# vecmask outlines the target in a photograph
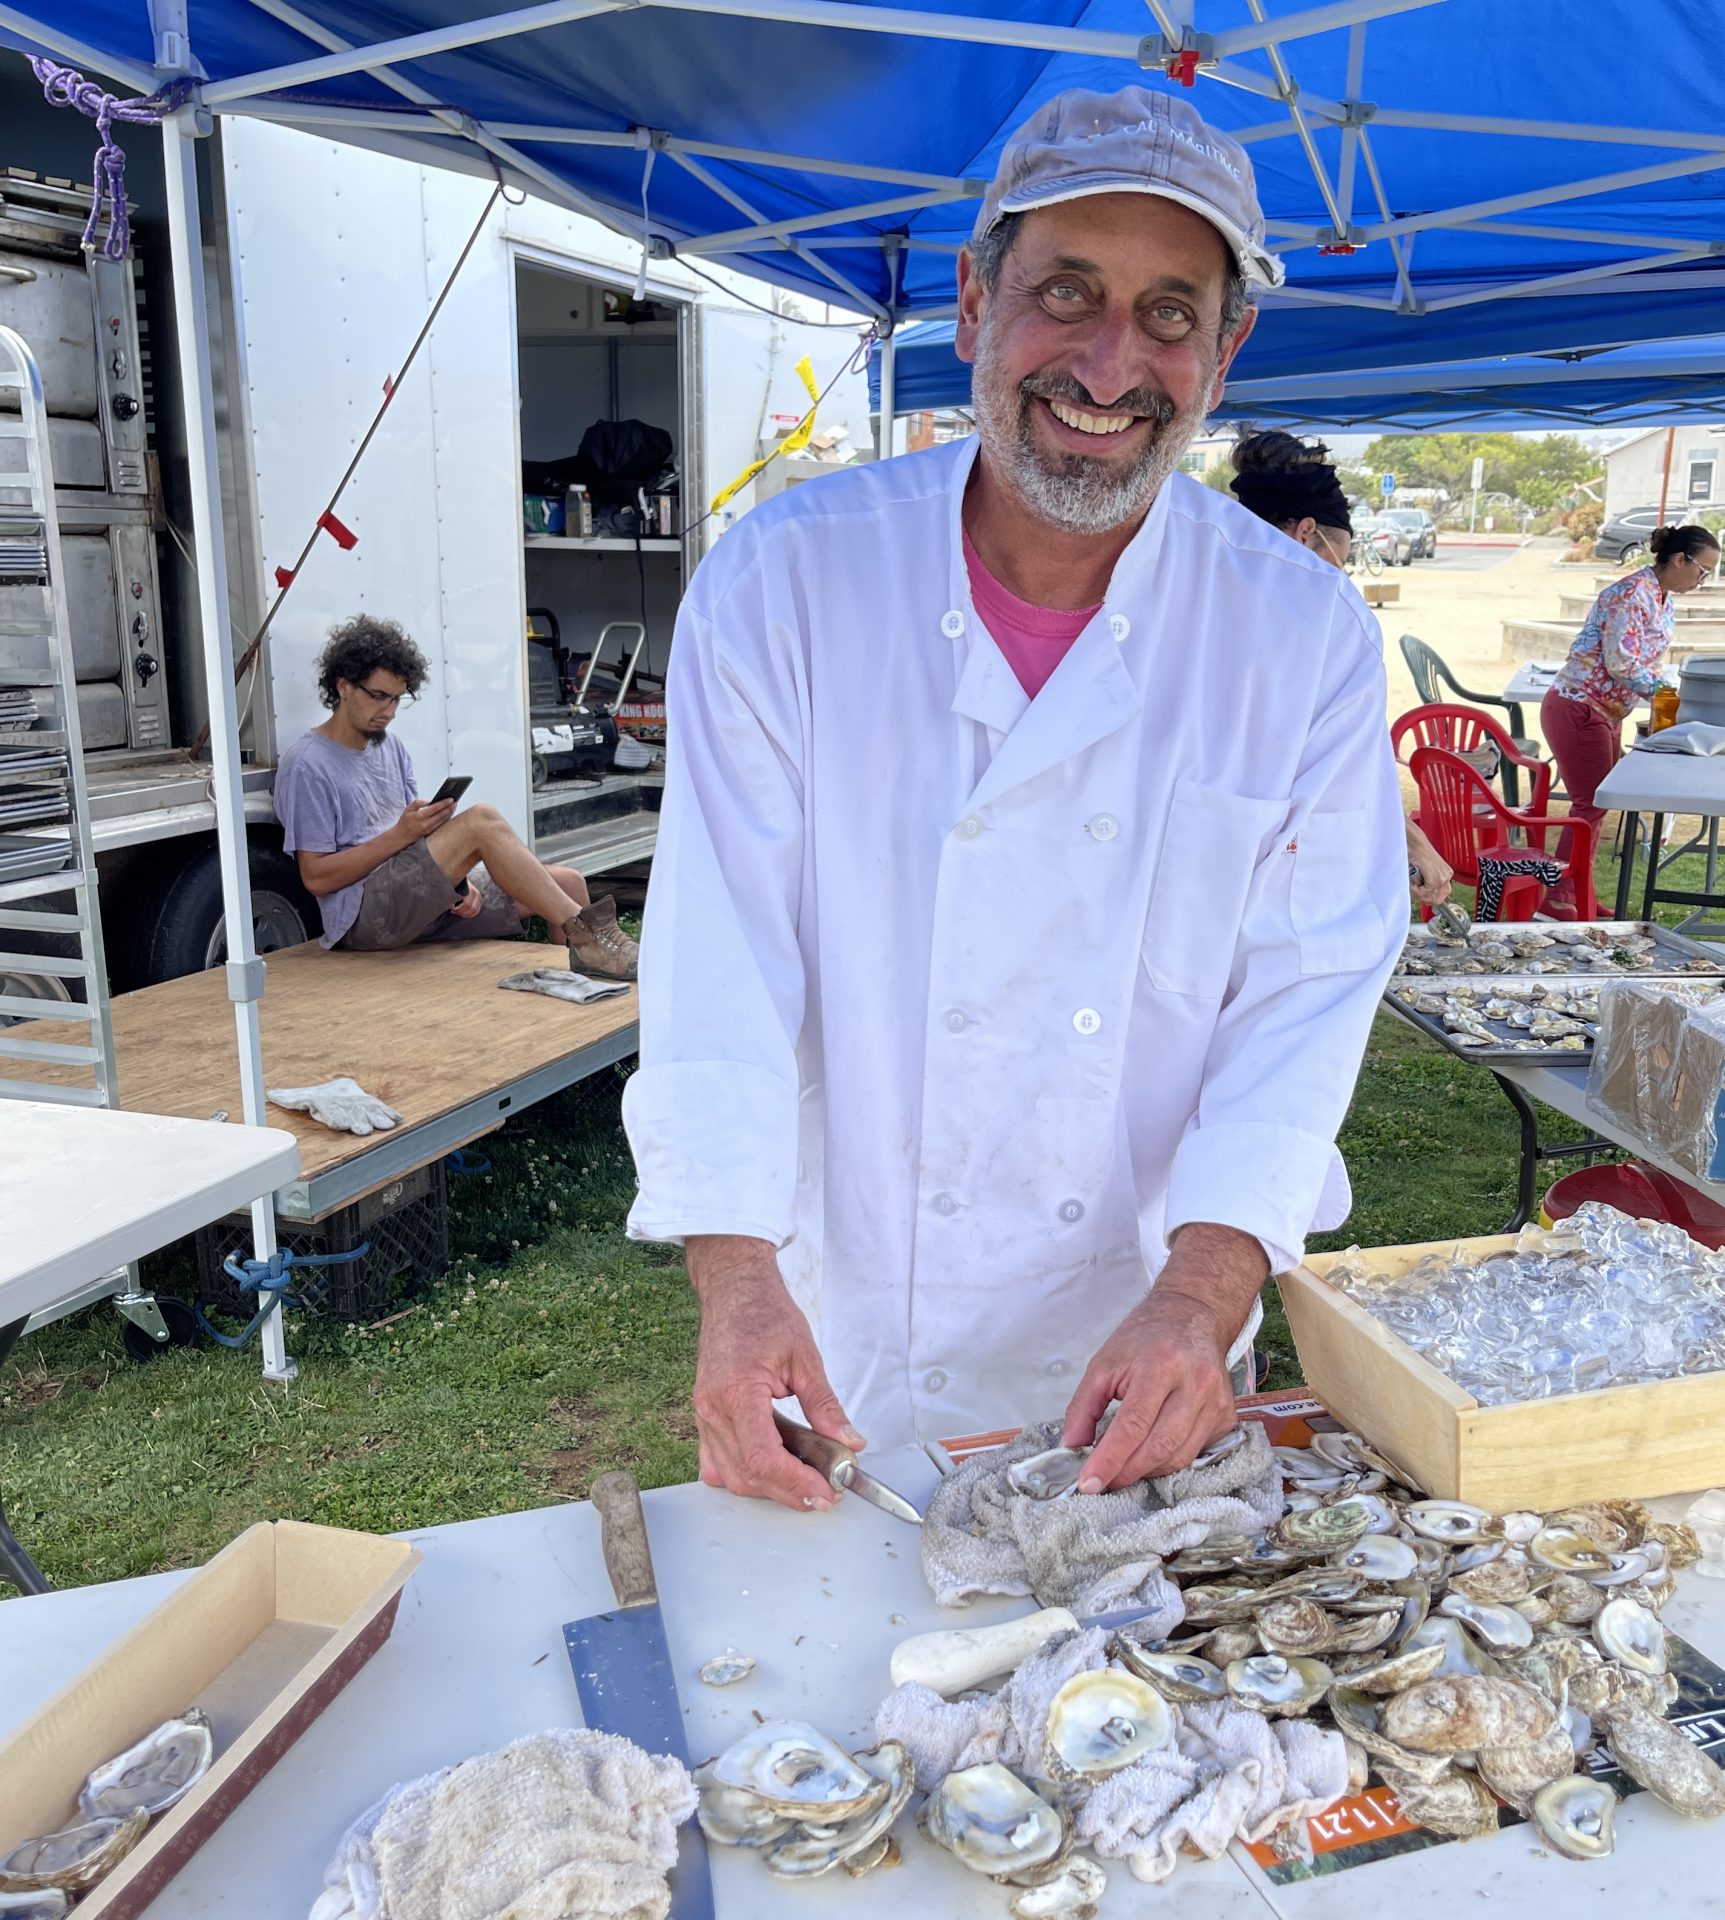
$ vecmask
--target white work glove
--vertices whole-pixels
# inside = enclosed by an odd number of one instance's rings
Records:
[[[539,993],[580,1004],[628,991],[630,983],[625,981],[603,981],[566,968],[545,968],[526,971],[505,978],[498,983],[504,989]]]
[[[371,1095],[350,1078],[342,1077],[310,1087],[267,1090],[267,1101],[285,1109],[310,1113],[312,1117],[331,1129],[363,1136],[378,1130],[391,1130],[400,1122],[401,1114]]]

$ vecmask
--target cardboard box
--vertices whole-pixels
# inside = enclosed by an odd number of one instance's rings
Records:
[[[403,1585],[423,1556],[402,1541],[282,1520],[247,1529],[0,1745],[0,1853],[73,1821],[77,1792],[89,1773],[192,1705],[208,1713],[216,1740],[214,1765],[185,1798],[151,1823],[138,1847],[76,1905],[79,1920],[130,1920],[147,1906],[389,1636]]]
[[[1306,1384],[1331,1412],[1396,1463],[1410,1482],[1432,1497],[1461,1499],[1499,1512],[1515,1508],[1549,1510],[1587,1498],[1648,1498],[1725,1483],[1725,1372],[1599,1390],[1484,1408],[1324,1277],[1341,1255],[1316,1256],[1277,1281]],[[1514,1236],[1495,1236],[1374,1250],[1363,1255],[1372,1272],[1396,1278],[1429,1254],[1457,1250],[1474,1259],[1514,1247]]]

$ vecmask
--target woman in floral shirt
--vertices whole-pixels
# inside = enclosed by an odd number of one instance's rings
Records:
[[[1601,591],[1541,707],[1541,726],[1570,799],[1571,817],[1598,823],[1605,811],[1594,804],[1594,794],[1621,754],[1621,725],[1639,699],[1649,697],[1662,683],[1660,670],[1674,633],[1673,594],[1692,591],[1708,578],[1720,557],[1719,542],[1706,528],[1691,526],[1657,528],[1649,540],[1654,562]]]

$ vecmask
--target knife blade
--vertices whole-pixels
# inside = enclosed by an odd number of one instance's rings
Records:
[[[837,1491],[854,1493],[892,1516],[913,1525],[922,1525],[922,1514],[908,1499],[864,1471],[850,1448],[817,1433],[775,1410],[773,1417],[787,1451],[817,1471]]]
[[[666,1639],[638,1485],[628,1472],[610,1472],[597,1478],[589,1496],[600,1517],[602,1553],[618,1606],[612,1611],[564,1624],[563,1633],[587,1728],[621,1734],[651,1754],[669,1754],[688,1765],[687,1737]],[[678,1859],[670,1878],[670,1920],[714,1920],[714,1905],[705,1838],[693,1820],[680,1830]]]

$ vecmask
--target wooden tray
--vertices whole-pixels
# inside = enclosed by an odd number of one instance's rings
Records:
[[[389,1636],[404,1583],[422,1557],[403,1541],[282,1520],[248,1528],[0,1745],[0,1853],[73,1820],[76,1795],[88,1773],[191,1705],[207,1711],[216,1737],[214,1764],[186,1797],[151,1823],[137,1847],[75,1905],[78,1920],[134,1920],[161,1894],[170,1880]]]
[[[1725,1483],[1725,1372],[1607,1389],[1500,1407],[1483,1407],[1324,1278],[1341,1255],[1316,1255],[1278,1282],[1305,1383],[1330,1411],[1401,1467],[1409,1481],[1430,1496],[1465,1500],[1498,1512],[1519,1507],[1543,1510],[1600,1497],[1648,1498]],[[1513,1247],[1514,1236],[1494,1236],[1370,1250],[1363,1255],[1371,1269],[1389,1279],[1401,1275],[1428,1254],[1461,1250],[1474,1259]]]

